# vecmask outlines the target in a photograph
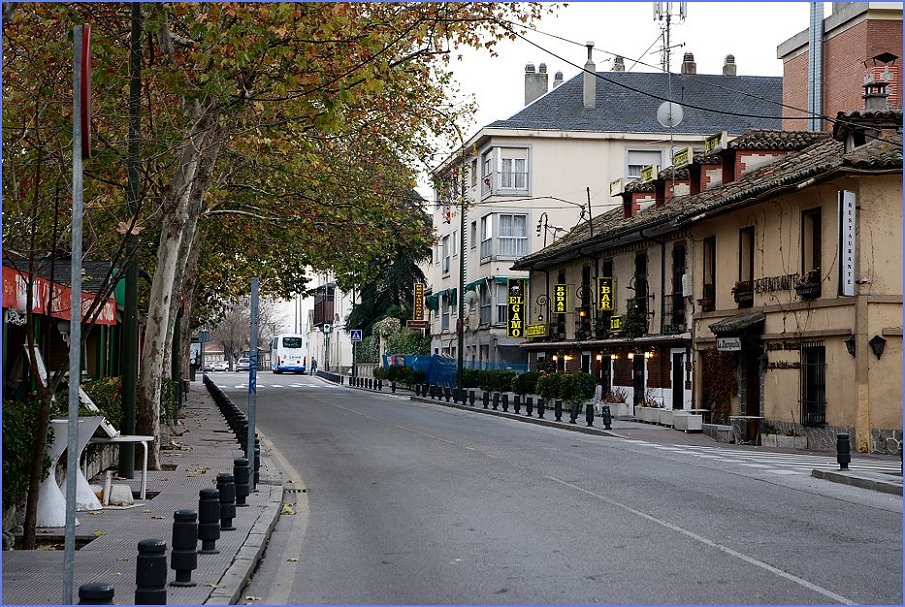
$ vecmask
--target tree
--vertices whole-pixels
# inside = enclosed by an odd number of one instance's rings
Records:
[[[251,323],[250,300],[246,298],[229,306],[226,313],[211,333],[213,340],[221,344],[231,368],[234,362],[247,351],[253,350],[249,340]],[[265,347],[274,333],[275,324],[282,324],[286,321],[276,310],[273,300],[263,299],[259,301],[258,316],[257,348]]]

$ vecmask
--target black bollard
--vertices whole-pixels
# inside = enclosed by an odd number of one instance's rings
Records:
[[[508,393],[503,393],[502,396],[502,408],[504,412],[508,412],[509,404],[509,397]]]
[[[577,401],[572,401],[570,409],[570,418],[569,423],[574,424],[576,423],[579,413],[580,403]]]
[[[469,406],[474,407],[475,405],[475,399],[476,395],[474,390],[469,390],[468,393],[468,402]]]
[[[586,416],[585,414],[587,425],[588,427],[592,427],[594,420],[594,405],[591,403],[587,403],[585,406],[586,412],[585,410]]]
[[[483,409],[488,409],[489,403],[489,393],[485,391],[483,391],[482,396],[482,405]]]
[[[562,414],[563,404],[561,399],[556,399],[554,402],[554,413],[556,421],[561,421]]]
[[[380,379],[377,382],[377,389],[378,391],[382,391],[383,384],[382,381],[384,380]],[[395,382],[393,382],[394,386],[394,392],[395,390]]]
[[[840,467],[840,470],[848,470],[848,465],[851,461],[851,452],[850,437],[848,433],[837,433],[836,452],[837,450],[837,461]]]
[[[521,397],[519,394],[515,394],[514,397],[513,405],[513,409],[515,414],[520,414],[521,402]]]
[[[603,405],[602,408],[601,415],[604,425],[604,429],[611,430],[612,417],[611,412],[609,405]]]
[[[247,458],[240,457],[234,459],[234,464],[233,473],[235,481],[236,493],[236,507],[247,507],[246,499],[251,493],[250,481],[251,469]]]
[[[260,480],[260,454],[261,452],[259,443],[259,439],[255,438],[254,456],[254,460],[253,479],[252,490],[255,490],[255,487],[259,484]]]
[[[450,402],[452,396],[452,392],[451,388],[447,386],[447,387],[444,388],[444,392],[445,400],[448,402]]]
[[[232,523],[236,513],[236,507],[235,502],[236,494],[233,474],[222,473],[217,475],[217,488],[219,493],[220,507],[221,530],[236,530]]]
[[[112,585],[101,583],[88,583],[80,586],[78,591],[79,605],[113,605],[114,589]]]
[[[167,596],[166,587],[167,579],[166,544],[165,540],[155,539],[143,539],[138,544],[138,555],[136,563],[136,580],[135,605],[167,605]]]
[[[391,392],[394,393],[395,393],[397,388],[396,383],[397,382],[393,381],[391,383]]]
[[[197,556],[198,524],[196,511],[191,510],[179,510],[174,513],[172,544],[171,568],[176,571],[176,578],[170,585],[180,587],[189,587],[197,585],[191,579],[192,571],[197,568]]]
[[[545,407],[545,399],[541,397],[541,398],[538,399],[537,408],[537,413],[539,418],[543,418],[544,417]]]
[[[200,490],[200,496],[198,514],[199,523],[198,528],[198,533],[202,543],[200,554],[216,554],[220,552],[216,549],[216,540],[220,538],[220,512],[219,491],[215,488],[205,488]]]
[[[526,396],[526,415],[530,417],[532,416],[533,410],[534,405],[532,396]]]
[[[494,410],[498,410],[500,399],[500,393],[496,392],[493,393],[492,405],[492,409]]]

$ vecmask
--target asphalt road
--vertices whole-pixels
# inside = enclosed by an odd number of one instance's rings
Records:
[[[902,498],[791,474],[766,474],[763,464],[734,465],[715,456],[703,458],[611,437],[591,436],[335,386],[315,377],[258,374],[257,421],[268,447],[288,477],[290,510],[280,519],[262,564],[244,595],[249,601],[269,604],[354,603],[536,604],[595,603],[902,604]],[[242,374],[213,374],[213,379],[243,408],[248,397]]]

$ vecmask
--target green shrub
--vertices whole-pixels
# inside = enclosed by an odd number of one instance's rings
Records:
[[[476,388],[480,386],[479,378],[480,378],[482,371],[475,369],[466,369],[468,368],[462,370],[462,382],[464,388]]]
[[[522,395],[530,394],[534,392],[538,378],[538,374],[534,372],[528,372],[519,374],[512,379],[510,388],[512,392]]]
[[[574,373],[564,374],[560,381],[559,390],[560,398],[570,402],[583,402],[593,397],[595,391],[596,383],[593,377],[587,373],[580,372]]]
[[[559,386],[563,374],[559,373],[548,373],[539,376],[536,385],[536,390],[539,395],[548,400],[551,400],[559,398]]]
[[[372,374],[374,379],[387,379],[387,370],[383,367],[379,366],[374,369]]]
[[[107,377],[90,382],[84,385],[84,390],[98,408],[101,414],[113,425],[117,426],[121,424],[122,416],[122,408],[121,377]]]
[[[16,505],[24,502],[27,493],[30,473],[32,453],[40,403],[37,395],[30,395],[23,401],[4,400],[2,404],[2,431],[3,435],[2,458],[2,505],[4,511]],[[50,459],[45,455],[43,463],[42,480],[48,475]],[[48,430],[47,444],[53,443],[53,431],[51,426]]]

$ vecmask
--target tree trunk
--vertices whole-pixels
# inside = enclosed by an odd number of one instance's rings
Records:
[[[195,108],[192,132],[185,135],[180,145],[179,164],[165,202],[157,263],[150,293],[147,323],[145,331],[139,383],[137,415],[137,433],[160,437],[160,412],[162,379],[170,373],[173,313],[173,298],[179,294],[186,261],[185,255],[193,238],[203,201],[203,193],[209,182],[212,170],[228,130],[215,126],[216,112],[209,109]],[[149,454],[149,468],[158,469],[160,440],[155,440]]]

